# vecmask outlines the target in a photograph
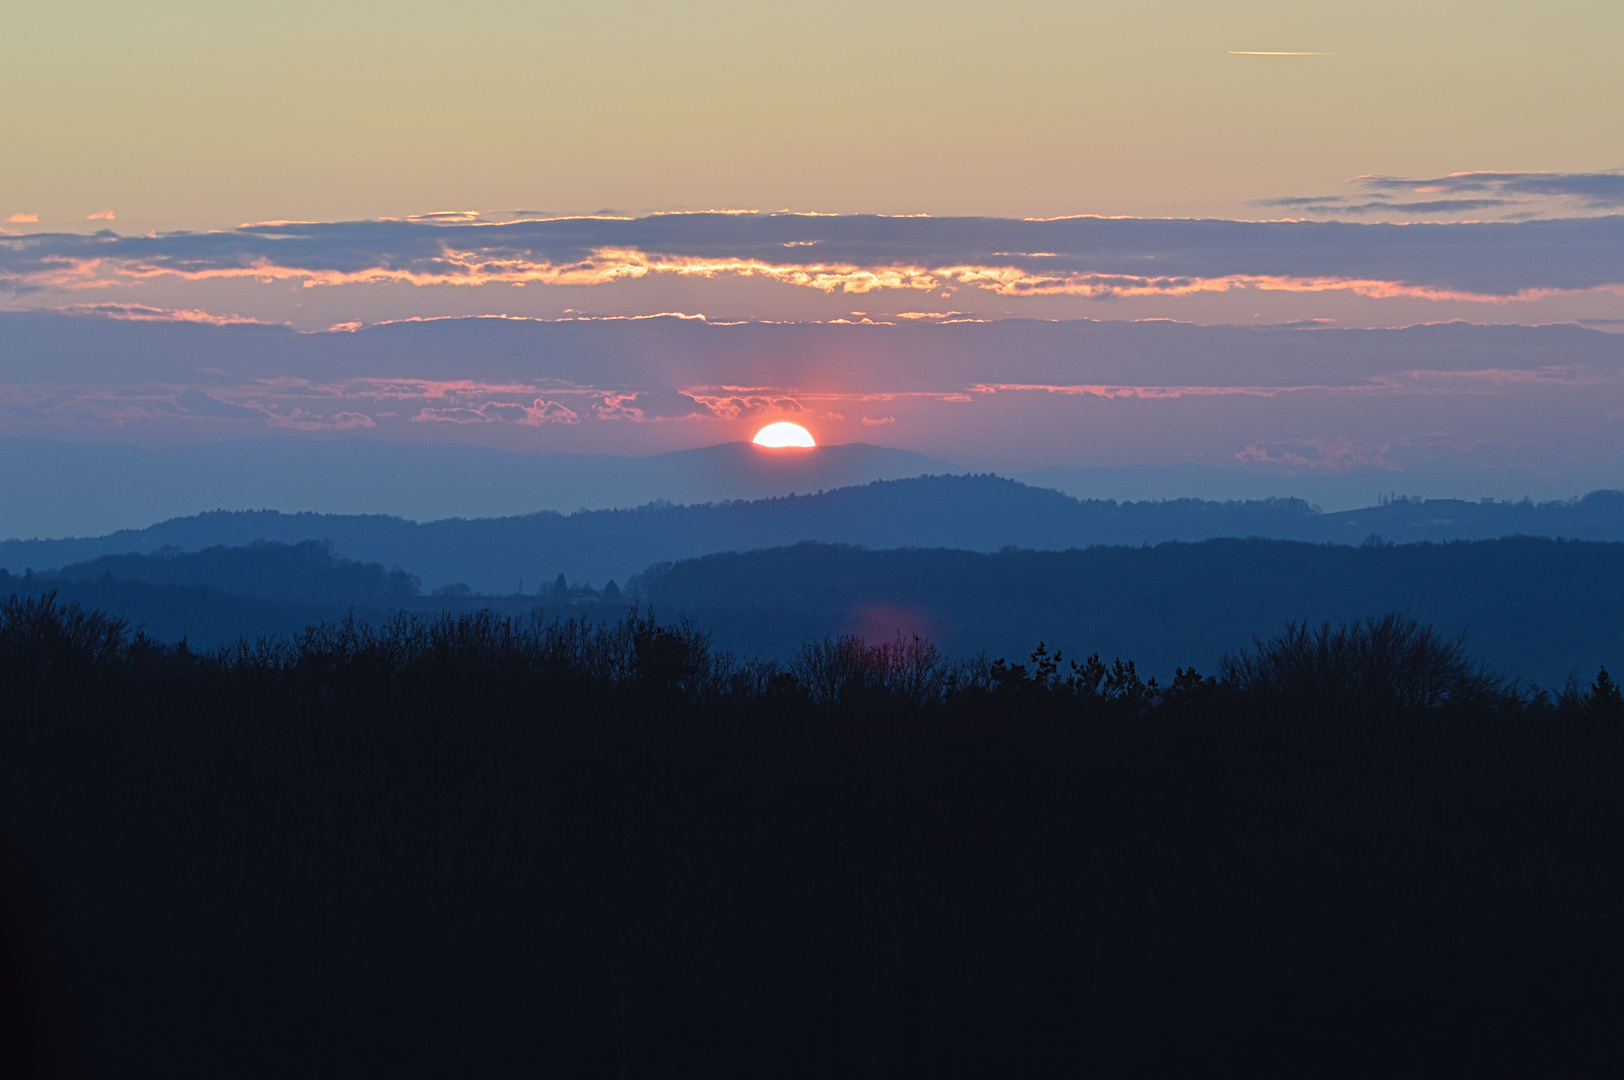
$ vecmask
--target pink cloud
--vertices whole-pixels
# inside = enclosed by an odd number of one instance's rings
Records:
[[[610,420],[627,420],[640,423],[647,419],[643,410],[637,408],[632,404],[638,395],[632,394],[606,394],[602,403],[594,407],[594,411],[599,419]]]
[[[1254,442],[1233,456],[1240,462],[1283,465],[1290,467],[1337,472],[1367,466],[1394,469],[1398,468],[1382,458],[1386,448],[1362,447],[1347,438],[1330,439],[1298,439]]]
[[[89,289],[162,278],[184,280],[249,279],[265,283],[293,280],[308,288],[389,284],[473,287],[491,285],[596,286],[660,276],[712,279],[727,277],[756,278],[830,294],[860,295],[880,291],[932,291],[942,288],[973,288],[1011,299],[1066,296],[1092,299],[1173,298],[1247,290],[1295,294],[1348,293],[1368,299],[1412,299],[1496,304],[1536,301],[1563,293],[1596,289],[1618,292],[1618,284],[1563,289],[1543,287],[1492,293],[1457,287],[1355,276],[1224,273],[1159,276],[1071,271],[1046,272],[989,262],[934,266],[915,264],[866,266],[850,263],[789,263],[742,257],[705,257],[658,254],[631,248],[598,248],[582,259],[564,263],[478,250],[447,249],[411,268],[381,265],[352,270],[277,264],[262,256],[249,263],[192,268],[135,259],[86,258],[68,255],[41,257],[39,268],[17,276],[28,285],[65,289]],[[690,313],[665,312],[646,315],[570,316],[564,321],[593,319],[704,318]],[[905,319],[937,319],[945,323],[974,320],[909,311]],[[36,221],[38,216],[13,215],[11,222]],[[864,318],[829,320],[836,323],[871,321]]]
[[[87,215],[86,220],[93,221],[112,221],[116,219],[114,211],[110,209],[106,209]]]
[[[579,422],[579,414],[558,402],[538,397],[530,406],[520,403],[489,401],[476,408],[459,407],[423,408],[412,418],[414,422],[481,423],[514,422],[534,427],[549,422],[572,424]]]
[[[433,400],[458,400],[551,394],[560,395],[591,393],[590,389],[545,387],[522,383],[485,382],[474,380],[439,380],[417,379],[359,378],[321,388],[322,392],[361,399],[394,401],[426,398]],[[297,382],[299,386],[314,389],[311,383]]]
[[[70,304],[55,309],[67,314],[97,316],[130,321],[183,322],[217,325],[271,325],[255,318],[231,314],[217,314],[197,309],[173,309],[137,304],[104,303],[100,304]]]
[[[895,423],[895,417],[891,416],[877,417],[862,416],[860,423],[866,426],[879,426]]]
[[[9,223],[15,224],[36,223],[40,220],[37,213],[14,213],[5,220]]]
[[[251,402],[244,407],[259,408],[265,413],[272,426],[304,431],[349,430],[377,427],[375,421],[368,415],[352,411],[345,411],[326,416],[297,407],[285,413],[263,408]]]
[[[737,394],[717,396],[685,391],[691,397],[709,410],[715,416],[725,420],[734,420],[771,413],[787,413],[802,414],[810,411],[798,399],[787,396],[774,396],[766,394]]]
[[[679,392],[659,391],[636,391],[628,393],[604,393],[602,402],[593,407],[597,419],[613,421],[619,420],[639,423],[689,419],[707,413],[707,408],[688,395]]]
[[[1336,388],[1323,386],[1307,387],[1209,386],[1151,386],[1023,384],[979,383],[970,387],[971,392],[981,394],[994,394],[1002,392],[1032,392],[1076,396],[1090,396],[1108,399],[1169,399],[1187,396],[1220,396],[1237,395],[1271,397],[1283,392],[1307,389],[1327,390]]]

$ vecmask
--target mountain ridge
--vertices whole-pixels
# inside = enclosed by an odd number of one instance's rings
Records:
[[[811,494],[689,505],[647,504],[639,508],[416,522],[388,515],[333,515],[268,511],[214,511],[100,537],[0,542],[0,568],[45,570],[106,555],[154,551],[170,545],[186,550],[266,542],[330,541],[344,557],[403,568],[431,587],[461,581],[480,591],[510,594],[524,581],[536,586],[562,572],[573,581],[623,580],[656,564],[721,552],[771,548],[810,540],[878,548],[952,548],[986,552],[1008,547],[1049,550],[1249,536],[1347,545],[1363,543],[1374,534],[1389,541],[1484,539],[1521,534],[1593,540],[1624,540],[1624,492],[1598,491],[1577,500],[1542,504],[1399,499],[1365,510],[1321,513],[1302,500],[1280,499],[1220,503],[1195,500],[1129,503],[1081,499],[988,474],[887,480]]]

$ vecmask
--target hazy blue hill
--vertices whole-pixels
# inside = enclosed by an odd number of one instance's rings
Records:
[[[253,640],[265,635],[293,635],[312,624],[340,621],[353,612],[360,619],[380,619],[388,613],[383,609],[355,609],[334,603],[276,600],[225,592],[208,585],[166,584],[107,576],[70,580],[14,575],[0,570],[0,598],[15,596],[34,597],[53,592],[62,603],[77,603],[83,608],[107,612],[158,641],[175,642],[185,639],[192,648],[208,648],[245,638]]]
[[[290,544],[330,539],[338,555],[416,573],[428,587],[459,580],[487,592],[533,591],[562,571],[571,581],[621,580],[659,562],[715,553],[781,546],[809,540],[871,547],[945,547],[987,552],[1009,547],[1058,550],[1102,544],[1135,545],[1247,536],[1352,544],[1374,533],[1394,541],[1470,539],[1522,534],[1597,540],[1624,540],[1624,493],[1599,491],[1572,503],[1395,502],[1359,511],[1321,515],[1302,500],[1121,502],[1079,499],[992,476],[940,476],[898,480],[765,500],[479,519],[450,519],[421,524],[392,516],[214,512],[96,538],[0,542],[0,567],[46,569],[114,554],[155,551],[170,546],[192,551],[219,545],[241,546],[260,539]]]
[[[283,514],[269,511],[209,513],[92,539],[0,542],[0,565],[14,570],[50,567],[116,553],[244,545],[260,539],[290,544],[328,539],[343,556],[405,568],[431,586],[460,579],[488,592],[513,592],[522,580],[533,588],[562,571],[572,580],[624,579],[654,563],[727,550],[745,550],[811,540],[879,546],[947,546],[989,551],[1008,546],[1061,548],[1098,543],[1136,543],[1231,534],[1290,534],[1291,522],[1313,516],[1308,505],[1291,500],[1221,504],[1192,500],[1139,504],[1088,502],[992,476],[915,478],[763,500],[685,506],[651,505],[635,509],[416,523],[399,518],[370,515]]]
[[[155,553],[106,556],[41,574],[13,575],[0,570],[0,596],[56,594],[61,602],[107,611],[160,641],[187,639],[193,647],[206,648],[244,638],[295,634],[315,623],[335,623],[350,618],[377,624],[402,611],[430,616],[492,607],[508,615],[527,615],[539,606],[538,599],[460,595],[421,595],[417,579],[401,570],[337,557],[324,542],[306,541],[291,545],[256,540],[245,546],[215,546],[194,553],[168,549]],[[611,617],[625,608],[611,604],[604,607]]]
[[[1484,539],[1513,535],[1549,536],[1596,540],[1624,540],[1624,490],[1598,490],[1576,500],[1540,503],[1524,500],[1516,502],[1484,500],[1476,502],[1451,499],[1399,499],[1374,507],[1322,515],[1312,538],[1352,543],[1372,532],[1391,541]]]
[[[1358,547],[1243,538],[1053,552],[916,550],[868,551],[811,543],[745,554],[719,554],[653,569],[638,580],[641,595],[659,612],[691,614],[726,647],[762,655],[787,655],[802,640],[849,631],[886,638],[899,630],[922,632],[950,652],[1024,658],[1039,639],[1074,656],[1093,651],[1135,660],[1146,674],[1170,675],[1174,666],[1194,664],[1209,672],[1223,652],[1277,630],[1290,619],[1325,621],[1399,610],[1451,634],[1466,632],[1473,656],[1546,685],[1559,685],[1573,668],[1589,674],[1601,663],[1624,668],[1624,544],[1520,537],[1488,541]]]
[[[1469,501],[1493,493],[1498,501],[1518,501],[1532,494],[1536,501],[1547,502],[1601,485],[1552,482],[1551,478],[1499,476],[1487,482],[1480,468],[1465,462],[1437,462],[1423,472],[1399,472],[1376,466],[1358,466],[1346,469],[1289,471],[1282,466],[1220,467],[1195,463],[1069,467],[1049,466],[1038,470],[1009,472],[1005,474],[1028,485],[1052,488],[1081,499],[1112,499],[1122,502],[1158,501],[1176,495],[1215,501],[1252,501],[1273,498],[1299,498],[1330,511],[1365,509],[1387,497],[1402,495],[1417,499],[1457,499],[1466,494],[1474,496]],[[1617,473],[1605,479],[1616,483]]]
[[[419,594],[419,580],[398,569],[388,570],[378,563],[364,563],[336,556],[327,543],[310,540],[288,545],[257,540],[244,547],[215,546],[191,553],[174,548],[148,554],[132,553],[106,556],[63,567],[47,576],[56,581],[84,581],[106,578],[141,581],[162,585],[203,586],[231,593],[274,600],[324,604],[396,604]]]

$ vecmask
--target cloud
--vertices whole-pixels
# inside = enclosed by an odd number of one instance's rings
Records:
[[[1254,205],[1298,210],[1322,216],[1381,214],[1396,217],[1448,214],[1479,214],[1485,211],[1502,211],[1502,220],[1570,214],[1574,211],[1606,211],[1624,208],[1624,172],[1554,173],[1478,171],[1428,178],[1364,175],[1348,181],[1360,189],[1360,196],[1290,196],[1259,200]],[[1394,196],[1436,195],[1444,198],[1402,200]]]
[[[344,411],[328,416],[311,412],[301,408],[295,408],[286,413],[268,410],[262,414],[272,426],[307,432],[337,430],[351,430],[361,428],[373,428],[377,426],[372,416],[352,411]]]
[[[714,395],[692,392],[688,395],[705,407],[713,416],[726,420],[734,420],[771,414],[803,414],[811,411],[797,399],[788,395],[747,391]]]
[[[710,416],[712,411],[690,395],[674,390],[645,390],[629,393],[607,393],[594,411],[599,419],[650,422],[659,420],[684,419],[699,415]]]
[[[1300,292],[1347,290],[1365,296],[1497,301],[1624,284],[1624,217],[1396,225],[1324,221],[1243,221],[1080,217],[1049,220],[700,213],[628,218],[569,218],[486,223],[406,221],[259,224],[215,232],[141,236],[57,234],[0,237],[0,289],[87,290],[160,279],[183,282],[228,279],[297,282],[312,288],[352,284],[593,286],[656,276],[757,278],[828,293],[972,288],[1011,298],[1064,295],[1085,297],[1176,296],[1247,289]],[[1416,213],[1481,209],[1522,198],[1511,181],[1480,178],[1517,176],[1542,185],[1547,174],[1461,174],[1479,178],[1449,183],[1487,185],[1502,193],[1461,200],[1384,201],[1379,191],[1334,205],[1317,196],[1296,204],[1317,214],[1364,214],[1408,206]],[[1599,181],[1613,174],[1589,174],[1592,202],[1605,196]],[[1424,185],[1443,182],[1375,178],[1371,183]]]
[[[1475,192],[1491,192],[1509,195],[1572,200],[1588,208],[1601,209],[1624,207],[1624,172],[1616,171],[1573,173],[1480,171],[1456,173],[1434,178],[1415,178],[1368,175],[1355,178],[1353,182],[1373,191],[1397,191],[1448,194]]]
[[[221,402],[195,387],[189,387],[175,400],[179,407],[189,414],[206,417],[225,419],[264,419],[264,413]]]
[[[1091,396],[1131,388],[1365,386],[1375,377],[1415,371],[1494,372],[1570,367],[1624,376],[1624,336],[1557,324],[1539,328],[1443,323],[1391,330],[1305,326],[1206,326],[1170,321],[1017,320],[941,325],[929,320],[882,326],[775,323],[724,325],[686,320],[570,322],[472,318],[378,325],[352,331],[302,333],[275,325],[216,326],[183,322],[0,312],[0,384],[76,386],[162,383],[166,401],[191,385],[241,405],[254,396],[314,408],[338,401],[367,413],[506,403],[560,402],[586,421],[610,396],[650,417],[676,417],[701,409],[753,410],[801,407],[856,416],[894,414],[905,396],[1017,392]]]
[[[1346,327],[1197,325],[1193,323],[1022,319],[959,325],[899,318],[897,326],[751,323],[727,326],[685,319],[577,322],[470,318],[375,325],[353,331],[300,333],[286,327],[0,312],[0,436],[64,441],[121,434],[134,442],[192,442],[205,435],[368,435],[398,443],[455,442],[530,452],[644,454],[739,438],[768,420],[797,419],[827,442],[859,439],[919,451],[975,468],[1026,469],[1056,462],[1166,465],[1178,462],[1335,478],[1357,477],[1362,469],[1460,468],[1459,494],[1522,493],[1478,486],[1470,477],[1536,466],[1569,477],[1569,494],[1618,481],[1620,414],[1624,414],[1624,336],[1568,325],[1528,327],[1443,322],[1395,330]]]
[[[5,220],[9,223],[15,224],[32,223],[37,223],[39,218],[37,213],[14,213]]]
[[[1396,465],[1386,461],[1381,448],[1358,444],[1347,438],[1327,439],[1297,439],[1253,442],[1233,456],[1237,461],[1248,464],[1281,465],[1296,469],[1339,472],[1365,467],[1396,469]]]
[[[1300,209],[1310,213],[1329,215],[1336,214],[1383,214],[1406,215],[1459,213],[1474,213],[1493,208],[1523,204],[1517,200],[1502,198],[1482,198],[1397,201],[1378,199],[1360,203],[1347,201],[1339,197],[1298,197],[1258,201],[1257,205]]]
[[[1346,201],[1344,196],[1291,196],[1259,200],[1255,200],[1254,205],[1290,208],[1311,208],[1323,206],[1340,206]]]
[[[91,221],[112,221],[116,219],[116,215],[112,209],[106,209],[86,215],[86,220]]]
[[[547,423],[576,424],[579,420],[579,414],[560,403],[537,397],[530,406],[520,403],[489,401],[476,408],[460,407],[424,407],[412,419],[417,422],[437,422],[463,424],[478,423],[513,422],[529,426],[537,426]]]
[[[175,309],[136,304],[118,303],[70,304],[57,309],[67,314],[86,316],[98,316],[112,319],[138,321],[203,323],[213,325],[268,325],[257,319],[233,314],[216,314],[198,309]]]
[[[1333,387],[1321,386],[1251,386],[1231,385],[1209,386],[1077,385],[1012,384],[978,383],[968,388],[974,393],[990,395],[1005,392],[1022,392],[1111,399],[1171,399],[1185,397],[1251,396],[1268,397],[1290,390],[1327,390]]]

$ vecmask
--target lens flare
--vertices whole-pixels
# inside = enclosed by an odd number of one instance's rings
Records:
[[[763,427],[752,440],[756,445],[773,448],[792,447],[815,447],[816,444],[811,434],[802,426],[789,422],[776,422]]]

